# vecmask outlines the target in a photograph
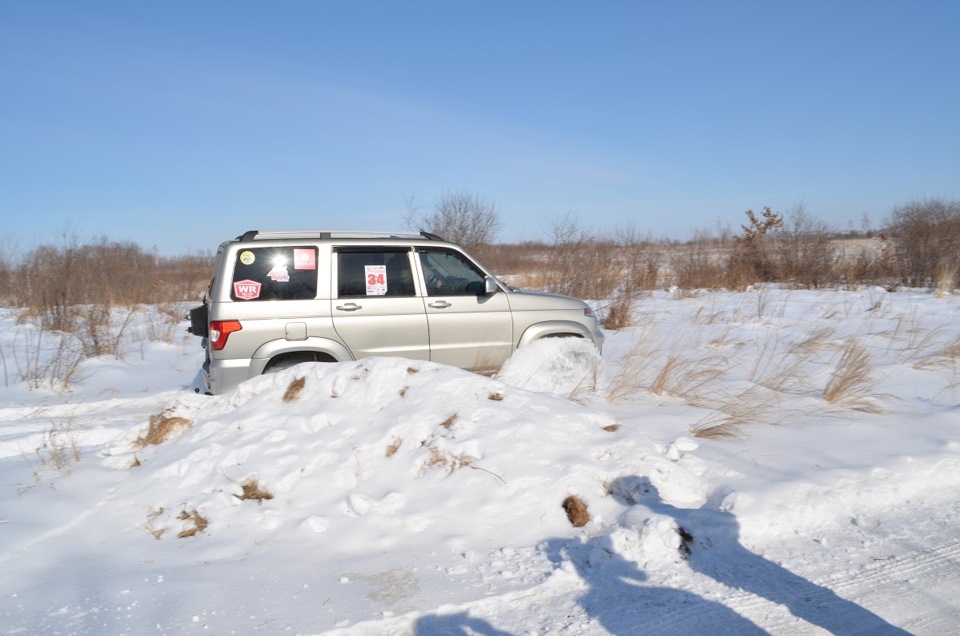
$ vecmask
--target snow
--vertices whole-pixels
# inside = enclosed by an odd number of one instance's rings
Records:
[[[960,621],[960,327],[957,298],[910,290],[798,291],[763,288],[743,293],[655,293],[636,301],[636,327],[608,333],[603,357],[578,340],[548,340],[520,350],[494,378],[427,362],[384,357],[343,364],[310,364],[250,380],[228,395],[209,397],[192,391],[202,355],[197,339],[177,331],[169,342],[130,339],[122,357],[83,361],[66,392],[18,381],[17,367],[33,337],[10,309],[0,314],[6,383],[0,392],[0,634],[290,633],[295,634],[953,634]],[[868,357],[863,380],[831,403],[824,392],[845,351],[855,346]],[[589,521],[575,528],[561,504],[570,496],[586,504]],[[166,441],[145,443],[151,422],[173,429]]]

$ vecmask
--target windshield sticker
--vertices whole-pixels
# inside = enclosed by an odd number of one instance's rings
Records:
[[[260,296],[261,288],[261,283],[248,279],[246,280],[234,282],[234,293],[237,298],[243,300],[250,300],[258,298]]]
[[[294,248],[294,269],[299,270],[316,270],[316,253],[314,249],[310,248]]]
[[[286,264],[277,264],[268,272],[267,276],[271,279],[277,282],[289,282],[290,276]]]
[[[366,285],[366,293],[368,296],[375,295],[385,295],[387,291],[386,270],[386,265],[365,265]]]
[[[254,263],[256,259],[255,254],[251,251],[247,250],[240,253],[239,259],[241,263],[248,266]]]

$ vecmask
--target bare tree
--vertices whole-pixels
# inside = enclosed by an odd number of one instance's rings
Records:
[[[474,193],[464,190],[458,190],[443,194],[430,212],[422,214],[414,204],[412,197],[407,200],[407,213],[404,218],[408,226],[420,225],[423,229],[463,246],[468,250],[476,252],[482,251],[494,242],[502,226],[495,204]]]

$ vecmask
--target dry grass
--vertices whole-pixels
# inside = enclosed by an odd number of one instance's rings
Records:
[[[590,520],[587,504],[582,499],[575,495],[569,495],[562,501],[562,506],[572,526],[577,528],[585,526]]]
[[[442,422],[440,426],[448,430],[450,430],[455,422],[456,422],[458,418],[458,414],[454,413]]]
[[[755,387],[735,395],[728,399],[715,411],[698,422],[690,428],[691,434],[697,438],[734,440],[742,437],[744,427],[759,424],[779,424],[771,416],[776,405],[775,395],[761,387]]]
[[[260,503],[265,500],[271,500],[275,497],[271,492],[261,487],[255,478],[249,478],[241,484],[242,495],[233,495],[241,500],[254,500]]]
[[[854,410],[869,413],[879,413],[883,411],[876,402],[885,397],[872,393],[872,376],[873,368],[870,362],[869,354],[855,340],[851,340],[844,349],[837,364],[828,381],[822,395],[827,402]]]
[[[428,458],[422,467],[420,473],[421,475],[428,469],[440,468],[446,470],[449,475],[461,468],[470,466],[473,462],[472,458],[458,456],[449,451],[445,451],[434,447],[430,447]]]
[[[955,340],[937,352],[915,363],[913,367],[918,370],[951,367],[956,371],[958,364],[958,359],[960,359],[960,335]]]
[[[165,532],[167,528],[156,528],[152,526],[152,520],[162,515],[166,510],[162,507],[161,507],[151,512],[148,516],[148,521],[145,527],[148,533],[156,539],[159,540]]]
[[[503,393],[501,392],[494,392],[490,394],[489,393],[488,399],[494,401],[502,401],[505,397]]]
[[[396,438],[385,448],[385,457],[389,458],[393,456],[400,448],[402,444],[402,439]]]
[[[209,526],[209,521],[195,510],[189,512],[185,510],[178,515],[178,519],[190,523],[191,525],[182,530],[177,536],[179,539],[191,537],[203,532]]]
[[[809,389],[808,364],[812,362],[816,354],[823,349],[834,332],[832,328],[823,327],[815,330],[809,334],[801,341],[790,346],[784,351],[777,350],[780,339],[779,334],[772,334],[759,349],[750,377],[751,381],[770,390],[783,393],[803,393]]]
[[[678,353],[670,353],[650,387],[650,392],[656,395],[668,394],[677,397],[681,397],[693,403],[699,401],[714,382],[722,378],[727,372],[721,367],[728,366],[725,358],[715,355],[709,355],[704,358],[694,359],[682,359]]]
[[[656,340],[649,335],[653,325],[648,325],[631,344],[627,352],[617,367],[617,371],[609,381],[606,388],[606,399],[613,403],[632,397],[644,391],[646,386],[643,380],[644,372],[651,360],[657,353]]]
[[[613,424],[602,427],[602,431],[603,430],[607,432],[614,432],[618,431],[621,427],[621,425],[619,424]]]
[[[160,413],[150,416],[148,429],[146,433],[133,442],[136,448],[142,448],[152,445],[159,445],[189,429],[193,426],[193,422],[186,418],[171,415],[170,410],[166,409]]]
[[[56,422],[52,424],[50,429],[44,434],[42,445],[34,450],[40,466],[34,472],[34,476],[39,479],[43,470],[49,470],[60,472],[67,471],[71,463],[78,462],[81,457],[79,446],[79,437],[73,427],[72,420],[68,419],[62,422]]]
[[[305,377],[300,377],[291,381],[291,382],[285,391],[282,397],[282,401],[285,403],[290,403],[300,398],[305,385]]]

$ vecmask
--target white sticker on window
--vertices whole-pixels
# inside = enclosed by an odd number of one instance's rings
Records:
[[[387,291],[386,269],[386,265],[365,265],[366,285],[366,295],[385,295]]]

